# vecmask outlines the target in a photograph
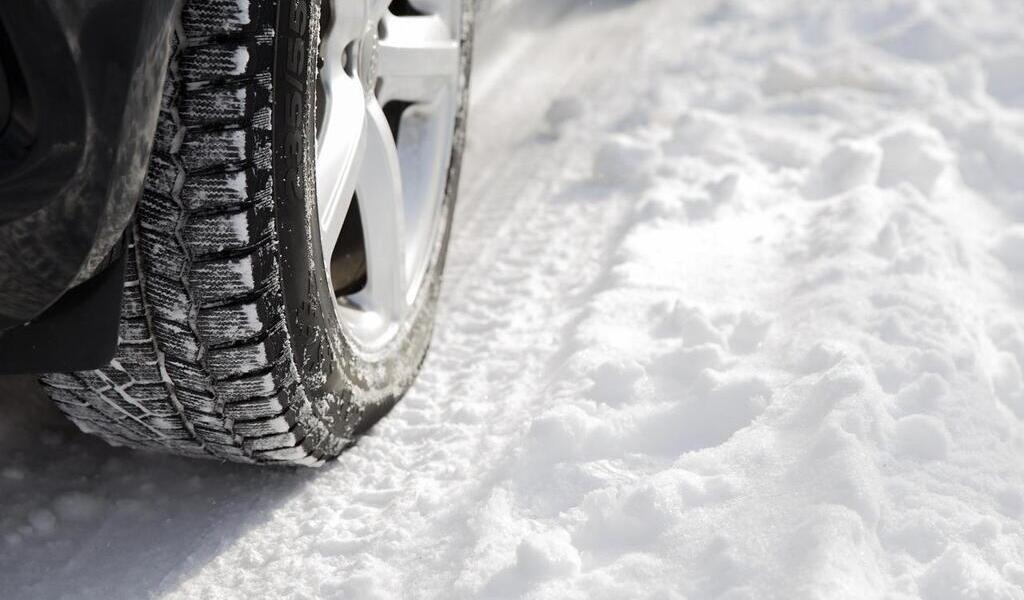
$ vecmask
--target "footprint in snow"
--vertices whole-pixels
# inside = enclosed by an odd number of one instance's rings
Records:
[[[553,100],[545,113],[544,118],[546,129],[542,134],[543,139],[550,141],[560,138],[571,123],[578,120],[585,113],[585,106],[581,98],[577,96],[563,96]]]
[[[922,461],[942,460],[946,458],[952,443],[950,435],[944,423],[938,418],[926,415],[917,414],[901,418],[894,423],[891,438],[891,447],[893,455],[897,457],[914,459]]]
[[[986,61],[984,65],[985,79],[988,93],[999,102],[1005,106],[1016,108],[1024,107],[1024,82],[1019,75],[1024,72],[1024,51],[1017,50],[995,56]]]
[[[933,193],[940,179],[954,159],[941,133],[930,127],[922,124],[909,124],[901,127],[883,136],[879,141],[883,154],[883,158],[879,175],[879,185],[886,187],[893,187],[903,183],[911,185],[924,195],[929,196]]]
[[[771,320],[765,315],[754,311],[745,311],[740,314],[739,319],[729,337],[729,346],[732,351],[739,354],[748,354],[756,351],[764,341],[772,324]]]
[[[712,322],[705,312],[700,308],[688,305],[679,300],[671,303],[661,305],[655,308],[654,323],[651,333],[656,338],[681,338],[685,346],[694,346],[709,343],[725,347],[725,339],[722,333]]]
[[[594,368],[589,374],[592,384],[589,395],[592,399],[603,404],[614,406],[625,404],[634,399],[634,388],[636,384],[646,373],[643,367],[636,360],[619,358],[606,361]]]
[[[754,376],[736,377],[705,369],[699,376],[692,396],[683,398],[666,409],[655,413],[642,422],[637,433],[637,442],[656,454],[677,455],[719,446],[729,440],[732,436],[751,425],[764,411],[771,401],[773,394],[772,388],[764,379]],[[684,396],[684,392],[678,391],[679,396]]]
[[[949,394],[950,390],[949,384],[945,378],[935,373],[925,373],[904,387],[896,394],[892,411],[896,417],[902,417],[920,413],[925,414],[934,412]]]
[[[1005,266],[1008,270],[1014,273],[1024,272],[1024,225],[1013,225],[1005,230],[1000,236],[993,247],[993,253]]]
[[[876,44],[884,50],[895,55],[924,62],[945,62],[956,58],[971,50],[972,44],[968,37],[953,23],[935,14],[922,14],[880,36]]]
[[[657,152],[655,148],[629,136],[615,135],[602,144],[595,155],[593,165],[593,177],[600,182],[630,188],[644,187],[650,182],[656,167]]]
[[[807,181],[804,192],[807,198],[814,200],[826,199],[837,196],[860,186],[873,185],[878,181],[882,163],[882,150],[875,142],[867,140],[844,140],[837,143],[833,149],[826,154],[811,172]]]

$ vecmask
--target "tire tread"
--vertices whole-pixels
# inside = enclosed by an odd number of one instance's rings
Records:
[[[274,220],[271,163],[271,91],[274,31],[269,27],[274,3],[264,0],[186,0],[176,29],[149,171],[130,237],[118,352],[109,366],[89,372],[49,374],[42,378],[57,406],[82,429],[117,445],[158,449],[193,456],[256,463],[319,464],[327,455],[306,443],[310,427],[302,425],[305,397],[295,380],[283,321]]]

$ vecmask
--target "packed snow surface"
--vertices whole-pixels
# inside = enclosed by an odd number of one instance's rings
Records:
[[[108,449],[65,425],[45,404],[6,383],[0,441],[0,598],[610,598],[924,598],[929,600],[1024,598],[1024,36],[1024,5],[1018,0],[606,1],[496,2],[483,18],[469,147],[455,240],[433,349],[413,392],[360,446],[320,471],[265,471]]]

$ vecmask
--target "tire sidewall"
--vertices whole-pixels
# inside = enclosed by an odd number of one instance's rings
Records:
[[[437,235],[433,255],[417,297],[393,341],[371,358],[361,355],[346,337],[338,319],[321,248],[315,184],[315,85],[318,60],[320,0],[282,0],[278,7],[275,45],[273,134],[275,225],[279,247],[282,300],[296,383],[294,401],[306,403],[299,412],[312,411],[337,439],[324,442],[333,447],[366,430],[393,406],[411,385],[429,345],[451,229],[464,146],[473,11],[470,1],[464,7],[462,35],[463,68],[459,102],[441,218],[443,230]],[[338,448],[327,448],[333,454]]]

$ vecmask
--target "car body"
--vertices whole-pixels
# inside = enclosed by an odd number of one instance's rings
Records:
[[[36,0],[0,3],[0,372],[42,372],[90,368],[107,362],[114,353],[124,268],[120,262],[123,234],[140,195],[160,104],[174,13],[180,0]]]

